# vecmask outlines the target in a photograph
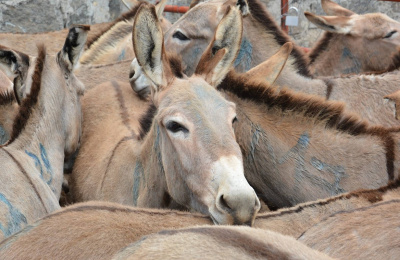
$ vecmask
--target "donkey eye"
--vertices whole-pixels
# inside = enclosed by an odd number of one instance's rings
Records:
[[[189,40],[189,38],[182,33],[183,32],[177,31],[173,34],[173,36],[171,37],[176,38],[180,40],[185,41]]]
[[[238,122],[238,120],[236,116],[235,116],[232,121],[232,125],[233,124],[236,122]]]
[[[398,32],[395,30],[388,33],[388,34],[383,37],[384,38],[389,38],[396,33]]]
[[[174,121],[171,121],[166,124],[166,128],[173,133],[175,133],[180,132],[180,131],[184,133],[188,133],[189,132],[187,128],[186,128],[180,124]]]

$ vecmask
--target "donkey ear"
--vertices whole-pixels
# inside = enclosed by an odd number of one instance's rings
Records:
[[[265,80],[270,86],[274,86],[273,85],[281,73],[286,63],[293,48],[293,43],[287,42],[279,49],[277,53],[264,62],[258,65],[244,74],[252,78],[261,78]]]
[[[156,4],[155,7],[157,16],[160,21],[163,16],[163,12],[167,3],[167,0],[162,0]]]
[[[0,45],[0,68],[4,73],[14,84],[14,93],[19,104],[25,96],[25,81],[29,70],[30,60],[29,56],[23,53],[17,51],[11,50],[8,48]]]
[[[215,32],[214,39],[207,48],[203,54],[195,71],[195,74],[203,77],[210,85],[217,86],[224,78],[231,68],[232,64],[235,59],[240,48],[243,27],[242,22],[242,17],[237,8],[228,8],[226,15],[222,19]]]
[[[322,8],[327,15],[334,16],[350,16],[355,14],[355,13],[345,8],[330,0],[321,0],[321,2]]]
[[[167,84],[166,75],[168,72],[165,67],[167,67],[167,62],[164,61],[165,56],[163,44],[163,35],[161,27],[158,20],[154,6],[145,4],[140,7],[135,18],[132,35],[133,45],[137,60],[142,69],[149,79],[155,84],[157,88]]]
[[[11,80],[18,76],[19,72],[18,73],[20,64],[18,63],[19,55],[17,52],[3,46],[0,46],[0,68],[7,77]],[[29,57],[28,60],[28,65],[26,66],[29,66]]]
[[[387,100],[394,103],[394,109],[395,107],[394,114],[395,117],[398,121],[400,117],[400,91],[397,91],[393,93],[388,95],[384,96],[384,99],[388,99]]]
[[[189,9],[191,9],[201,2],[203,1],[201,0],[192,0],[189,6]]]
[[[123,3],[127,9],[131,9],[135,6],[140,3],[139,1],[135,0],[122,0]]]
[[[59,56],[66,66],[69,71],[73,71],[75,67],[79,64],[79,59],[84,49],[87,38],[88,31],[90,30],[90,25],[74,25],[69,31],[69,32],[64,45],[62,49],[59,53]]]
[[[304,14],[308,20],[314,24],[318,27],[324,30],[331,32],[343,34],[347,34],[351,32],[352,28],[351,22],[349,22],[353,19],[349,17],[337,16],[320,16],[313,14],[309,12],[304,12]]]

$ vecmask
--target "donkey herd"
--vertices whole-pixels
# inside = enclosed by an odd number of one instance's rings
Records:
[[[307,19],[326,32],[307,55],[276,24],[260,0],[223,0],[193,1],[188,12],[172,25],[162,14],[167,0],[155,4],[133,1],[129,2],[130,11],[111,23],[72,26],[69,30],[34,34],[0,33],[0,259],[390,259],[398,259],[400,252],[400,124],[400,23],[381,13],[357,14],[329,0],[320,0],[327,17],[305,12]]]

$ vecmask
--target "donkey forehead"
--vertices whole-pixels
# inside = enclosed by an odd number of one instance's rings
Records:
[[[179,80],[175,85],[168,89],[161,101],[160,104],[159,110],[167,114],[180,113],[189,115],[195,113],[209,114],[212,113],[216,116],[227,116],[227,114],[235,112],[235,104],[226,100],[215,88],[209,85],[203,80],[200,78],[194,78],[187,80]]]
[[[355,16],[355,26],[357,27],[359,26],[363,28],[363,31],[372,33],[373,32],[377,34],[386,34],[388,29],[395,28],[400,28],[400,23],[392,19],[386,15],[385,14],[377,13],[371,13],[367,14]]]

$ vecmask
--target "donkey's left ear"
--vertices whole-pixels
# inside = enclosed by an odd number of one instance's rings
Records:
[[[327,15],[334,16],[350,16],[355,14],[355,13],[345,8],[330,0],[321,0],[321,2],[322,8]]]
[[[70,29],[64,45],[62,49],[59,53],[60,58],[64,63],[69,71],[73,71],[79,63],[79,59],[84,49],[87,38],[88,31],[90,30],[90,25],[75,25]]]
[[[214,39],[204,52],[194,73],[201,76],[211,85],[216,87],[225,77],[231,68],[240,48],[243,27],[242,22],[242,17],[238,9],[234,8],[228,8],[226,15],[223,18],[217,28],[214,37]]]
[[[304,12],[304,14],[308,20],[314,24],[318,27],[326,31],[343,34],[347,34],[352,32],[353,27],[352,23],[353,17],[339,16],[319,16],[309,12]]]
[[[287,42],[279,49],[277,53],[270,57],[269,59],[253,68],[247,72],[245,74],[251,78],[259,78],[267,82],[270,86],[274,86],[273,85],[281,73],[288,59],[290,54],[293,49],[293,43]]]

